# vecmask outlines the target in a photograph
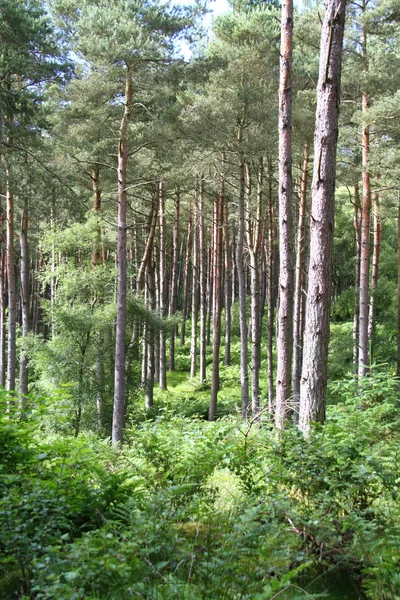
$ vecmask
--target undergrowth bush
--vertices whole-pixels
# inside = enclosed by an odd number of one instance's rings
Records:
[[[32,403],[31,415],[21,421],[16,411],[6,413],[10,398],[4,395],[0,431],[0,598],[119,599],[139,597],[153,599],[267,600],[277,597],[286,599],[318,597],[330,573],[328,599],[340,600],[362,598],[395,600],[399,593],[400,549],[399,539],[400,427],[396,380],[378,374],[356,389],[351,379],[331,387],[335,405],[329,408],[327,425],[314,428],[308,440],[292,429],[278,433],[268,427],[243,423],[238,416],[224,417],[210,424],[202,418],[189,418],[169,408],[150,418],[133,421],[126,433],[127,445],[118,452],[92,434],[82,434],[75,439],[50,432],[45,425],[46,414]],[[335,592],[335,582],[349,581],[348,589]]]

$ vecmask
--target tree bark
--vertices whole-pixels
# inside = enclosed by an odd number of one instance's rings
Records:
[[[171,282],[170,296],[169,317],[174,317],[177,309],[178,270],[179,235],[180,213],[180,190],[178,185],[175,192],[175,214],[172,244],[172,259]],[[175,371],[175,344],[176,326],[171,326],[169,346],[169,371]]]
[[[189,275],[189,268],[191,248],[192,220],[191,214],[189,214],[186,247],[185,260],[183,278],[183,296],[182,317],[180,337],[180,344],[182,347],[185,343],[186,331],[186,324],[188,304],[188,297]]]
[[[246,308],[247,287],[246,282],[244,256],[245,214],[245,160],[242,147],[243,135],[243,124],[240,123],[238,129],[239,175],[238,216],[238,227],[236,249],[236,263],[238,279],[239,305],[240,345],[240,371],[241,393],[241,412],[243,420],[247,418],[249,401],[248,364],[248,338]]]
[[[382,235],[382,223],[380,211],[379,196],[379,192],[374,192],[373,197],[373,216],[374,220],[373,235],[373,250],[372,267],[371,290],[369,306],[368,338],[372,356],[373,350],[373,341],[375,329],[375,296],[378,285],[380,256]],[[379,181],[379,175],[377,175],[377,181]]]
[[[223,228],[224,258],[225,275],[224,280],[224,297],[225,319],[225,342],[224,365],[229,366],[231,363],[231,307],[232,301],[231,288],[232,268],[229,238],[229,212],[227,200],[224,198],[223,217],[224,221]]]
[[[248,222],[248,243],[250,263],[250,311],[251,333],[251,362],[252,384],[252,412],[253,416],[258,415],[260,408],[260,400],[259,377],[261,361],[261,333],[262,329],[260,316],[262,303],[262,295],[260,265],[263,232],[262,230],[263,224],[262,209],[263,199],[262,195],[263,177],[263,161],[261,157],[259,162],[258,175],[257,204],[255,219],[251,218],[249,210]]]
[[[166,315],[167,291],[166,255],[166,231],[165,208],[165,197],[163,183],[161,180],[158,185],[159,211],[160,248],[159,249],[159,313],[162,320]],[[160,328],[159,343],[159,381],[160,389],[167,390],[166,365],[166,340],[164,327]]]
[[[309,155],[309,145],[305,143],[304,152],[304,157],[300,187],[300,198],[297,235],[296,250],[295,285],[294,304],[293,337],[293,372],[292,381],[294,408],[294,421],[296,425],[298,421],[300,398],[300,387],[303,351],[303,322],[302,318],[305,293],[304,286],[305,282],[306,232],[307,193]]]
[[[198,208],[197,203],[198,191],[196,182],[196,187],[193,211],[193,225],[192,248],[192,296],[191,319],[191,346],[190,353],[191,359],[190,376],[191,380],[195,378],[197,369],[197,332],[198,310],[198,291],[199,268],[198,263]]]
[[[358,373],[360,379],[368,374],[369,364],[368,323],[369,293],[370,248],[370,224],[371,202],[370,176],[369,169],[369,158],[370,138],[369,126],[365,125],[362,129],[362,205],[361,232],[360,286],[359,330],[359,364]],[[362,47],[363,71],[368,72],[367,51],[367,39],[366,26],[363,22],[362,29]],[[369,107],[369,100],[367,92],[363,90],[362,97],[362,108],[363,116],[365,117]],[[362,0],[362,13],[364,14],[366,10],[367,0]]]
[[[145,409],[150,410],[153,405],[154,389],[155,361],[154,334],[154,330],[151,324],[147,324],[146,331],[146,352],[147,356],[146,361],[145,388]],[[148,308],[153,311],[156,310],[155,270],[155,268],[152,260],[147,264],[146,273],[148,304]]]
[[[274,220],[274,209],[272,183],[273,178],[272,159],[269,157],[268,166],[268,197],[267,201],[268,223],[267,267],[267,301],[268,309],[267,332],[267,369],[268,391],[268,406],[270,415],[274,414],[274,390],[273,367],[273,347],[274,333],[275,311],[275,302],[276,294],[274,289],[275,285],[276,246],[276,228]]]
[[[221,336],[222,289],[222,241],[223,219],[223,210],[225,191],[225,156],[223,153],[222,158],[222,171],[219,196],[214,200],[214,223],[213,266],[213,342],[212,344],[213,354],[211,388],[211,394],[208,418],[209,422],[215,419],[217,408],[217,397],[220,383],[219,378],[219,371],[220,359],[219,355]]]
[[[21,217],[20,244],[20,279],[21,287],[20,291],[21,301],[22,337],[24,341],[27,337],[29,332],[29,261],[28,238],[28,201],[25,199]],[[28,358],[22,345],[20,354],[19,385],[19,395],[20,393],[19,403],[22,414],[25,409],[25,397],[28,392]]]
[[[314,161],[312,187],[310,234],[310,253],[308,287],[304,341],[304,351],[300,398],[299,428],[304,434],[308,433],[311,421],[323,422],[325,417],[329,329],[329,317],[331,290],[334,220],[334,207],[336,164],[336,152],[338,133],[338,120],[340,96],[341,62],[345,15],[345,0],[328,0],[321,33],[321,47],[314,143]]]
[[[4,230],[5,221],[2,198],[3,196],[1,186],[0,189],[0,384],[4,389],[6,385],[6,342],[5,319],[7,300],[6,263],[6,236]]]
[[[205,381],[206,377],[206,318],[207,314],[206,299],[206,290],[207,286],[206,277],[206,264],[204,230],[204,177],[202,174],[200,178],[199,202],[198,206],[199,230],[199,293],[200,315],[200,353],[199,378],[201,383]]]
[[[398,303],[397,314],[397,376],[400,381],[400,189],[398,192],[398,211],[397,218],[398,222],[397,235],[397,241],[398,245],[397,252],[398,265],[397,276],[398,279],[397,284],[397,299]],[[400,388],[400,382],[399,385]]]
[[[114,396],[112,430],[112,444],[118,444],[122,445],[125,422],[125,371],[126,349],[126,312],[127,290],[127,259],[126,252],[127,230],[127,161],[128,157],[127,138],[128,125],[132,109],[132,68],[131,64],[126,64],[125,93],[125,105],[124,112],[121,122],[119,134],[118,163],[118,214],[117,218],[118,224],[117,253],[117,310],[114,381]]]
[[[8,336],[7,359],[7,390],[11,391],[15,391],[16,357],[16,284],[14,258],[14,199],[11,187],[12,183],[10,180],[10,168],[7,164],[6,173],[7,182],[6,199],[7,226],[6,257],[7,271],[8,293]]]
[[[279,100],[279,251],[280,255],[279,278],[279,293],[277,347],[277,367],[275,421],[276,427],[283,428],[290,412],[289,404],[291,392],[292,348],[293,328],[293,298],[294,284],[292,238],[293,234],[292,229],[292,63],[293,41],[293,0],[284,0],[282,4],[281,30],[280,71]]]
[[[359,196],[359,188],[357,183],[354,187],[354,216],[353,221],[355,233],[356,253],[355,278],[354,305],[353,328],[353,370],[356,375],[358,373],[359,353],[359,310],[360,278],[361,243],[361,210]]]

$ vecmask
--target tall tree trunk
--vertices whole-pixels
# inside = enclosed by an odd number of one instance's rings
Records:
[[[276,391],[275,423],[278,428],[283,428],[290,412],[289,403],[291,392],[292,351],[293,325],[293,298],[294,284],[292,239],[293,235],[292,230],[292,63],[293,41],[293,0],[284,0],[282,4],[281,28],[279,104],[279,253],[280,257],[279,276],[279,293],[277,347],[277,368]]]
[[[304,288],[306,236],[307,191],[309,155],[309,145],[305,143],[304,152],[304,157],[300,189],[300,197],[297,234],[296,251],[295,283],[294,306],[293,339],[293,374],[292,381],[294,405],[294,423],[298,423],[300,396],[300,388],[303,348],[303,319],[302,321],[304,298]]]
[[[268,223],[267,267],[267,301],[268,309],[267,332],[267,369],[268,391],[268,400],[269,414],[272,415],[274,411],[274,391],[273,368],[273,348],[274,332],[275,310],[275,302],[276,294],[274,289],[275,285],[276,241],[274,217],[273,195],[272,184],[273,179],[272,160],[270,157],[268,163],[268,197],[267,201]]]
[[[16,352],[16,284],[14,258],[14,199],[11,187],[12,183],[10,180],[10,169],[8,164],[6,170],[7,185],[6,196],[7,230],[6,255],[7,271],[8,293],[8,337],[7,360],[7,391],[15,390]]]
[[[29,305],[30,301],[29,294],[29,262],[28,239],[28,201],[25,199],[21,217],[20,244],[20,276],[21,290],[20,288],[21,302],[22,334],[23,340],[26,340],[29,332]],[[19,387],[20,400],[19,400],[21,413],[25,408],[25,397],[28,392],[28,358],[25,352],[23,345],[20,352]]]
[[[248,362],[248,338],[246,308],[246,299],[247,295],[245,269],[244,256],[245,214],[245,161],[242,148],[243,132],[243,124],[240,122],[238,130],[239,170],[238,220],[238,226],[236,250],[236,261],[238,280],[239,302],[240,349],[240,371],[241,393],[241,411],[243,420],[247,418],[248,407],[249,403]]]
[[[170,294],[169,317],[174,317],[177,309],[178,272],[179,233],[180,215],[180,190],[178,185],[175,192],[175,214],[172,244],[172,264],[171,279]],[[171,327],[169,345],[169,371],[175,371],[175,345],[176,327],[175,325]]]
[[[198,212],[197,201],[198,191],[196,182],[196,187],[193,211],[193,230],[192,253],[192,296],[191,319],[191,347],[190,352],[191,360],[190,375],[191,379],[195,378],[197,367],[197,332],[198,310],[198,280],[199,276],[198,255]]]
[[[251,361],[252,383],[252,415],[258,415],[260,408],[260,399],[259,378],[261,359],[261,326],[260,311],[262,290],[261,285],[260,261],[262,242],[262,208],[263,162],[260,158],[258,174],[257,205],[255,219],[251,218],[249,212],[248,235],[248,243],[250,262],[250,312],[251,334]]]
[[[361,211],[359,195],[359,187],[357,183],[354,187],[354,217],[353,221],[355,233],[356,251],[355,280],[354,305],[353,328],[353,370],[356,375],[358,373],[359,353],[359,310],[360,276],[361,244]]]
[[[370,176],[369,169],[369,160],[370,134],[368,125],[364,125],[362,129],[362,207],[361,232],[360,286],[359,330],[359,365],[358,374],[360,378],[365,377],[368,371],[369,365],[368,322],[369,294],[370,247],[370,224],[371,202]],[[368,72],[367,51],[367,39],[366,26],[363,22],[362,29],[362,47],[363,71]],[[364,118],[368,112],[369,104],[369,100],[367,92],[363,90],[362,97],[362,109]],[[362,14],[366,12],[367,0],[362,0]]]
[[[166,233],[165,210],[165,197],[162,180],[159,183],[159,223],[160,235],[159,264],[159,311],[161,319],[164,319],[166,314],[167,292],[166,254]],[[167,390],[166,365],[166,340],[164,327],[160,329],[159,344],[160,344],[159,369],[159,383],[162,390]]]
[[[217,397],[220,383],[219,376],[220,357],[219,356],[221,336],[222,289],[222,247],[223,211],[225,192],[225,156],[223,153],[222,158],[222,170],[219,196],[214,201],[213,268],[213,342],[212,344],[213,354],[211,388],[211,393],[208,420],[211,421],[215,419],[217,408]]]
[[[224,254],[225,277],[224,282],[224,297],[225,319],[225,344],[224,365],[231,365],[231,306],[232,302],[231,291],[232,266],[229,239],[229,210],[227,201],[225,197],[223,210],[224,216],[223,232]]]
[[[200,315],[200,353],[199,378],[201,383],[205,381],[206,377],[206,318],[207,314],[206,303],[206,290],[207,286],[206,277],[206,264],[204,230],[204,176],[201,175],[200,180],[199,201],[198,205],[199,231],[199,293]]]
[[[369,305],[369,315],[368,332],[369,346],[371,349],[371,356],[373,352],[373,340],[375,328],[375,296],[378,284],[380,255],[382,234],[382,224],[379,201],[379,194],[376,190],[373,195],[373,208],[374,206],[373,215],[374,220],[373,237],[373,250],[372,267],[371,290]],[[377,181],[379,181],[379,175],[377,175]]]
[[[183,296],[182,317],[180,337],[180,344],[182,347],[185,343],[186,331],[186,324],[188,305],[189,272],[190,272],[189,268],[191,248],[192,220],[192,216],[193,215],[189,214],[187,235],[186,248],[184,269],[183,278]]]
[[[336,163],[336,152],[338,132],[338,120],[340,96],[341,62],[345,15],[345,0],[328,0],[321,33],[321,47],[314,143],[314,161],[312,187],[312,201],[310,228],[310,255],[304,343],[304,351],[300,398],[299,429],[307,435],[311,421],[323,422],[325,417],[329,329],[329,316],[331,291]]]
[[[209,244],[207,260],[207,306],[206,329],[206,344],[210,346],[211,340],[211,317],[213,310],[213,254],[212,250],[214,242],[213,234],[214,230],[214,226],[210,228],[209,239]]]
[[[96,337],[95,352],[95,368],[96,398],[97,424],[100,431],[103,425],[104,402],[103,399],[103,388],[104,384],[103,377],[103,342],[101,333],[97,333]],[[99,180],[99,166],[94,166],[91,171],[93,210],[94,215],[98,218],[101,208],[101,192]],[[92,252],[92,267],[95,268],[102,259],[101,232],[100,222],[98,221],[96,225],[95,236]]]
[[[398,266],[397,277],[397,301],[398,303],[397,316],[397,376],[400,381],[400,190],[398,190],[398,211],[397,218],[398,222],[397,235],[397,242],[398,246],[397,251]],[[399,385],[400,388],[400,382]]]
[[[154,328],[149,323],[146,328],[146,351],[147,355],[146,364],[147,369],[145,379],[145,409],[148,410],[153,406],[154,386],[155,364]],[[156,300],[155,277],[155,268],[152,260],[148,263],[146,271],[148,302],[148,308],[153,311],[156,310]]]
[[[6,381],[6,341],[5,320],[7,301],[6,267],[6,237],[4,229],[5,221],[2,198],[3,196],[1,186],[0,189],[0,386],[5,389]]]
[[[127,140],[128,125],[132,109],[132,68],[131,64],[126,64],[125,95],[125,106],[119,133],[118,166],[118,214],[117,218],[118,224],[117,253],[117,313],[115,355],[113,416],[112,425],[112,441],[114,445],[123,443],[123,434],[125,423],[125,371],[126,349],[126,312],[127,290],[127,259],[126,252],[127,230],[127,194],[126,190],[127,180],[127,161],[128,157]]]

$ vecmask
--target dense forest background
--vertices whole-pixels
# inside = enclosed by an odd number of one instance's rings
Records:
[[[398,0],[347,2],[343,46],[344,1],[310,2],[294,11],[292,3],[233,0],[228,13],[213,20],[212,31],[202,24],[207,5],[177,6],[151,0],[0,0],[0,598],[62,599],[214,599],[257,600],[306,598],[395,600],[400,597],[399,416],[400,335],[400,151],[400,5]],[[339,135],[336,144],[340,92]]]

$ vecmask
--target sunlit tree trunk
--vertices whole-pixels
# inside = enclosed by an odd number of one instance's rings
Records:
[[[25,199],[21,217],[20,242],[20,287],[21,307],[22,335],[23,341],[27,338],[29,331],[29,304],[30,300],[29,289],[29,262],[28,239],[28,203]],[[20,401],[19,402],[22,413],[25,407],[25,397],[28,392],[28,358],[23,346],[20,353],[19,386]]]
[[[175,194],[175,214],[172,243],[172,264],[171,277],[170,294],[169,317],[174,317],[177,309],[178,272],[179,233],[180,215],[180,190],[178,185]],[[169,371],[175,371],[175,346],[176,326],[172,326],[170,331],[169,350]]]
[[[359,188],[357,183],[354,187],[354,216],[353,221],[355,234],[356,252],[355,279],[354,304],[353,329],[353,367],[354,373],[358,374],[359,348],[359,303],[360,281],[361,240],[361,211],[359,195]]]
[[[360,285],[359,331],[359,363],[358,374],[360,378],[367,375],[369,364],[368,323],[369,295],[370,248],[370,229],[371,195],[369,164],[370,134],[369,125],[362,125],[362,206],[361,231]],[[362,25],[362,49],[363,69],[364,73],[368,71],[367,52],[367,35],[365,22]],[[364,118],[368,112],[369,104],[368,93],[363,90],[362,97],[362,109]],[[362,14],[366,12],[367,0],[362,0]]]
[[[199,376],[200,382],[204,382],[206,378],[206,318],[207,314],[206,299],[206,294],[207,284],[205,244],[204,215],[204,179],[202,174],[200,180],[199,200],[198,204],[199,234],[199,292],[200,314],[200,355]]]
[[[6,268],[6,237],[4,229],[6,220],[4,216],[4,209],[2,200],[3,196],[2,189],[0,186],[0,385],[4,388],[6,384],[6,341],[5,320],[7,301]]]
[[[227,200],[225,197],[223,210],[224,212],[223,237],[224,249],[224,265],[225,269],[224,284],[224,296],[225,318],[225,342],[224,365],[230,365],[231,361],[231,306],[232,302],[231,289],[232,268],[229,238],[229,212]]]
[[[222,241],[223,219],[223,210],[225,191],[225,176],[224,169],[225,157],[223,154],[222,161],[222,171],[219,196],[214,200],[214,224],[213,247],[213,339],[212,347],[213,349],[213,355],[211,385],[211,394],[208,418],[210,422],[215,419],[217,408],[217,397],[219,389],[219,372],[220,360],[219,356],[221,336],[222,289]]]
[[[310,252],[307,301],[304,340],[304,350],[300,398],[299,428],[303,433],[308,434],[311,421],[323,422],[325,418],[329,329],[329,316],[331,291],[334,219],[334,205],[336,166],[336,152],[338,133],[338,121],[340,96],[341,63],[346,0],[328,0],[321,33],[319,77],[317,91],[317,104],[314,143],[314,160],[311,199],[310,242]]]
[[[262,209],[263,201],[262,189],[263,183],[263,160],[260,158],[258,172],[258,180],[256,213],[254,219],[250,215],[250,210],[248,217],[248,243],[250,267],[250,304],[251,340],[252,406],[252,415],[258,415],[260,408],[260,398],[259,379],[261,360],[261,320],[260,315],[262,303],[261,272],[260,274],[262,239],[263,233],[262,229],[263,225]]]
[[[13,193],[11,188],[12,184],[10,180],[10,169],[7,164],[6,175],[7,180],[6,201],[7,227],[6,256],[7,272],[8,294],[8,335],[7,358],[7,390],[15,390],[16,358],[16,286],[14,256],[14,200]]]
[[[114,394],[112,429],[112,444],[123,444],[123,432],[125,424],[125,384],[126,332],[127,264],[126,248],[127,232],[127,194],[126,190],[127,182],[127,161],[128,157],[127,140],[128,125],[132,108],[132,66],[127,63],[125,82],[125,106],[119,133],[118,166],[118,212],[117,265],[117,317],[115,351]]]
[[[183,295],[182,318],[180,336],[180,344],[182,347],[185,343],[186,331],[186,323],[188,307],[188,297],[189,277],[190,269],[189,269],[191,249],[192,225],[192,216],[193,215],[189,214],[187,230],[186,250],[185,255],[185,260],[183,278]]]
[[[248,407],[249,403],[248,362],[248,336],[247,327],[246,304],[247,291],[245,271],[244,252],[245,218],[245,160],[242,147],[243,135],[243,124],[240,122],[237,135],[239,154],[239,182],[238,205],[238,225],[236,251],[236,262],[238,281],[239,305],[240,345],[240,372],[241,394],[241,409],[243,419],[247,418]]]
[[[368,333],[369,345],[371,349],[371,354],[373,351],[373,340],[375,328],[375,295],[378,285],[380,256],[382,235],[382,223],[380,211],[379,194],[376,190],[373,195],[373,217],[374,221],[373,234],[373,250],[372,267],[371,290],[369,305],[369,314]],[[377,181],[379,181],[379,175],[377,175]]]
[[[305,294],[305,275],[306,243],[306,230],[307,196],[308,169],[309,159],[309,145],[305,143],[304,153],[304,157],[300,187],[300,197],[296,249],[295,286],[294,302],[293,337],[293,373],[292,382],[294,405],[294,420],[297,425],[298,419],[300,396],[300,387],[303,347],[303,321],[302,319]]]
[[[279,275],[279,292],[277,346],[277,367],[276,390],[275,423],[278,428],[283,428],[290,412],[289,403],[291,392],[293,309],[294,275],[293,271],[292,226],[292,63],[293,41],[293,0],[283,0],[281,19],[280,79],[279,92],[279,254],[280,258]]]
[[[275,310],[275,302],[276,294],[274,289],[275,281],[276,249],[276,229],[274,221],[274,211],[272,181],[273,179],[272,160],[270,158],[268,164],[268,186],[267,207],[268,239],[266,252],[267,274],[267,303],[268,307],[267,328],[267,369],[268,391],[268,401],[269,413],[272,415],[274,411],[274,388],[273,365],[273,348],[274,332]]]
[[[191,358],[190,376],[192,379],[196,376],[197,366],[197,332],[198,310],[198,301],[199,289],[198,282],[199,276],[198,253],[198,210],[197,201],[198,197],[197,182],[196,187],[193,211],[193,230],[192,253],[192,296],[191,319],[191,348],[190,352]]]
[[[163,182],[161,180],[158,185],[159,209],[159,225],[160,237],[159,260],[159,314],[163,320],[166,314],[167,294],[166,250],[166,230],[165,207],[165,198]],[[167,386],[166,369],[167,371],[166,360],[166,340],[164,328],[161,328],[159,338],[159,385],[162,390],[166,390]]]
[[[145,409],[150,410],[153,405],[154,391],[155,359],[154,329],[151,324],[148,324],[146,328],[146,364],[145,387]],[[154,312],[156,309],[156,298],[155,275],[155,267],[152,260],[150,260],[146,269],[146,278],[148,301],[148,308]]]

